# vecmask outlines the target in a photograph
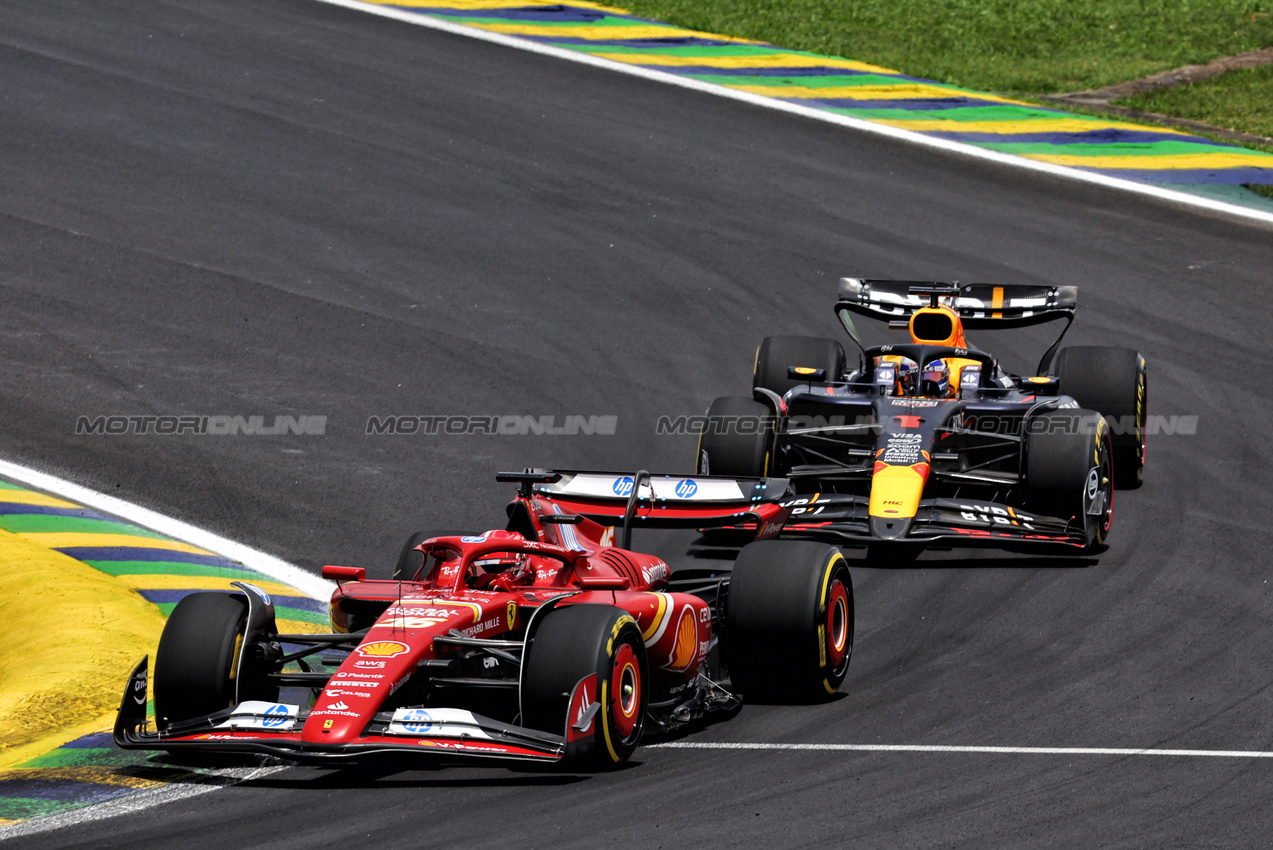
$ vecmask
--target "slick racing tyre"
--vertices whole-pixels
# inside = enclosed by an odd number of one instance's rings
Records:
[[[626,762],[637,749],[644,729],[649,687],[647,654],[639,627],[631,615],[621,609],[609,605],[579,604],[552,609],[537,628],[524,654],[521,698],[523,726],[557,734],[579,719],[568,715],[570,696],[576,685],[588,676],[596,675],[596,691],[587,694],[587,701],[600,703],[592,734],[576,749],[567,751],[568,759],[574,767],[605,769]]]
[[[713,401],[707,412],[707,421],[699,437],[696,467],[696,474],[741,477],[764,477],[770,474],[770,447],[774,424],[773,412],[768,406],[752,399],[740,397],[721,397]]]
[[[749,700],[806,701],[826,697],[838,690],[846,675],[852,654],[854,627],[853,587],[845,559],[835,546],[816,541],[756,541],[744,547],[733,567],[725,601],[721,644],[733,686]]]
[[[464,536],[470,532],[453,530],[429,530],[417,532],[411,535],[404,544],[401,550],[395,567],[391,576],[392,580],[401,581],[407,581],[414,580],[422,565],[422,553],[414,549],[424,541],[436,537]]]
[[[1121,489],[1132,489],[1140,485],[1145,459],[1147,439],[1147,368],[1145,359],[1139,352],[1126,348],[1094,346],[1064,348],[1058,353],[1051,371],[1059,378],[1059,391],[1074,398],[1081,407],[1101,412],[1110,426],[1113,458],[1114,484]]]
[[[777,336],[765,338],[758,348],[753,371],[753,388],[762,387],[783,396],[790,388],[806,382],[788,377],[788,368],[793,367],[824,370],[823,383],[841,380],[845,373],[846,356],[840,343],[832,339],[800,336]]]
[[[207,592],[191,594],[180,600],[167,620],[156,654],[154,680],[154,703],[157,723],[162,730],[174,723],[195,718],[230,707],[237,702],[237,667],[248,610],[247,599],[237,594]]]
[[[1113,489],[1112,448],[1108,424],[1100,414],[1090,410],[1066,409],[1043,412],[1027,421],[1026,452],[1026,507],[1039,514],[1064,519],[1082,518],[1088,550],[1104,545],[1111,525]]]

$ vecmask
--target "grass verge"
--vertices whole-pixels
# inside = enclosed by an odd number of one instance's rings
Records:
[[[621,4],[637,14],[696,29],[761,40],[782,46],[853,58],[935,80],[986,91],[1051,94],[1105,86],[1161,71],[1273,45],[1273,1],[1260,0],[943,0],[632,0]]]
[[[892,0],[628,0],[620,4],[635,14],[693,29],[758,40],[784,47],[846,57],[890,68],[912,75],[977,90],[1022,96],[1099,88],[1190,64],[1201,64],[1226,56],[1273,46],[1273,0]],[[1273,136],[1273,67],[1236,72],[1177,90],[1164,90],[1127,101],[1134,108],[1187,118],[1252,134]]]
[[[1273,138],[1273,65],[1231,71],[1221,76],[1176,87],[1154,91],[1115,101],[1117,105],[1190,119],[1251,134]]]

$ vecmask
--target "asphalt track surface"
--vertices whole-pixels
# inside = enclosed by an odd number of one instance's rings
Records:
[[[1091,561],[942,553],[885,567],[853,564],[858,614],[856,651],[842,699],[813,707],[754,706],[683,741],[1272,750],[1273,593],[1269,578],[1270,342],[1273,232],[1220,216],[918,149],[689,92],[299,0],[128,3],[9,0],[0,16],[0,340],[0,455],[165,511],[315,570],[323,563],[388,564],[400,540],[417,527],[496,526],[509,491],[491,473],[520,465],[688,469],[694,438],[655,435],[657,417],[702,411],[715,394],[744,392],[756,341],[767,333],[834,333],[834,281],[842,274],[1080,285],[1082,307],[1070,341],[1137,346],[1151,361],[1151,413],[1198,416],[1197,435],[1153,437],[1144,488],[1118,494],[1111,549]],[[25,848],[136,846],[326,847],[697,846],[1260,846],[1273,825],[1271,760],[1054,754],[644,749],[632,768],[597,777],[471,766],[293,769],[197,798],[19,840]],[[377,436],[364,433],[368,415],[617,415],[616,436]],[[76,436],[79,415],[327,415],[325,436]]]

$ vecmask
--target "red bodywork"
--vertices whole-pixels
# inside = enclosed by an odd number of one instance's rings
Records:
[[[302,760],[408,750],[544,760],[561,759],[572,741],[591,734],[597,724],[585,721],[595,682],[580,681],[571,697],[570,718],[562,717],[562,734],[525,729],[461,709],[445,708],[447,695],[470,690],[520,695],[517,665],[503,663],[524,648],[539,613],[558,606],[597,603],[622,609],[635,620],[645,644],[650,689],[661,695],[691,694],[712,645],[713,610],[700,595],[668,591],[669,567],[660,557],[614,546],[617,530],[583,515],[624,520],[626,498],[618,495],[592,496],[571,492],[570,482],[585,475],[567,477],[565,485],[524,486],[508,509],[510,530],[492,530],[480,535],[430,538],[417,547],[423,559],[417,572],[400,580],[366,579],[363,568],[327,566],[322,574],[339,582],[331,597],[332,632],[350,637],[274,635],[285,651],[316,643],[348,653],[321,683],[322,674],[277,672],[270,677],[282,686],[310,685],[316,693],[312,705],[244,701],[197,724],[179,723],[162,732],[141,731],[146,719],[125,697],[114,737],[121,747],[264,752]],[[644,491],[649,499],[629,520],[638,525],[726,526],[749,520],[772,537],[789,513],[776,502],[787,482],[763,481],[737,483],[738,500],[661,498],[658,481]],[[273,628],[273,609],[267,597],[244,590],[252,607],[245,642],[252,643],[255,629]],[[693,488],[714,496],[720,482],[699,475]],[[145,690],[146,661],[135,672],[128,691]],[[428,698],[428,708],[409,708]],[[741,495],[749,487],[763,495]],[[622,476],[597,476],[605,483]],[[681,493],[692,490],[681,478]]]

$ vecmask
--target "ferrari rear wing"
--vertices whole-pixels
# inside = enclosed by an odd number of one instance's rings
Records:
[[[849,335],[862,347],[851,314],[890,322],[891,327],[904,327],[917,309],[938,304],[948,307],[957,313],[965,329],[983,329],[1023,327],[1064,320],[1066,325],[1040,361],[1039,373],[1044,374],[1075,315],[1077,307],[1077,287],[1040,285],[906,281],[844,277],[840,279],[836,313]]]
[[[788,494],[789,482],[784,478],[733,478],[720,476],[572,470],[535,470],[541,476],[531,485],[535,496],[552,501],[566,512],[585,516],[603,524],[623,523],[625,541],[633,524],[648,528],[706,528],[732,526],[745,522],[757,522],[758,538],[777,535],[789,511],[779,503]],[[500,473],[498,480],[512,480],[519,474]]]

